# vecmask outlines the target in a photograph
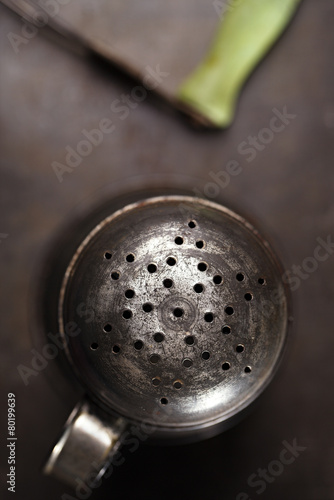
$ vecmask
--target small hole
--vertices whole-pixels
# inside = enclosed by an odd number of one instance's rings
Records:
[[[181,308],[175,308],[173,312],[174,316],[177,317],[181,317],[183,316],[184,312]]]
[[[148,303],[144,303],[146,304],[143,304],[142,309],[143,307],[144,312],[148,313],[152,311],[153,309],[153,308],[152,304]]]
[[[111,278],[114,280],[118,280],[120,276],[120,273],[116,271],[114,271],[113,273],[112,271]]]
[[[251,301],[253,299],[253,295],[250,293],[246,293],[244,296],[245,300],[247,301]]]
[[[150,362],[154,364],[158,363],[160,360],[160,356],[157,354],[152,354],[149,359],[150,359]]]
[[[177,245],[182,245],[183,243],[183,238],[181,237],[176,237],[175,240],[174,240]]]
[[[125,291],[125,297],[129,299],[133,298],[135,294],[134,290],[129,289]]]
[[[203,285],[201,284],[196,284],[195,286],[194,284],[194,288],[193,286],[195,292],[198,293],[202,293],[204,289]]]
[[[117,354],[118,353],[120,352],[120,347],[118,345],[114,345],[112,348],[113,353]]]
[[[226,362],[222,364],[222,368],[225,372],[226,371],[230,369],[230,363],[228,362]]]
[[[106,333],[108,333],[112,331],[112,325],[110,324],[106,324],[103,329]]]
[[[136,350],[140,350],[142,349],[144,344],[143,343],[142,341],[138,340],[134,343],[134,346]]]
[[[200,249],[202,249],[204,246],[204,241],[200,240],[196,242],[196,247]]]
[[[156,272],[157,268],[158,267],[154,264],[149,264],[147,267],[148,272],[151,273],[151,274]]]
[[[124,319],[130,319],[132,316],[132,311],[127,309],[128,310],[124,310],[122,315]]]
[[[197,267],[198,267],[199,270],[203,272],[206,271],[208,266],[207,265],[205,262],[200,262],[202,263],[199,263]]]
[[[226,325],[222,327],[222,333],[226,334],[230,334],[231,332],[231,327],[227,325]]]
[[[164,335],[161,333],[158,333],[154,334],[154,340],[159,343],[163,341],[164,339]]]
[[[236,351],[237,353],[241,353],[243,352],[245,348],[244,349],[244,345],[240,344],[238,346],[237,344]]]
[[[262,285],[266,285],[266,280],[263,278],[259,278],[258,281],[259,284]]]
[[[168,403],[168,399],[166,398],[161,398],[160,402],[161,402],[162,405],[167,405]]]
[[[229,306],[228,305],[225,309],[225,313],[228,315],[233,315],[234,311],[233,307]]]
[[[175,389],[180,389],[182,387],[182,383],[179,381],[174,381],[173,385]]]
[[[223,281],[221,276],[220,275],[216,275],[215,277],[214,275],[213,282],[217,285],[218,285],[222,283],[222,281]]]
[[[185,341],[187,345],[193,345],[195,341],[195,340],[193,336],[187,336],[186,338],[185,336]]]
[[[171,288],[173,284],[173,281],[170,279],[165,279],[163,282],[164,287],[167,288]]]
[[[193,220],[188,223],[189,228],[190,228],[192,229],[196,227],[196,222]]]
[[[250,366],[246,366],[244,370],[246,374],[247,373],[250,373],[252,370]]]
[[[96,350],[98,348],[98,344],[95,342],[91,344],[91,348],[92,350]]]
[[[170,266],[174,266],[176,263],[176,259],[172,257],[169,257],[167,260],[167,264]]]
[[[191,359],[187,358],[185,358],[184,360],[183,358],[182,365],[187,368],[191,367],[193,363]]]
[[[204,351],[202,354],[202,359],[207,360],[210,358],[210,353],[208,351]]]
[[[126,261],[129,262],[133,262],[135,260],[135,256],[131,253],[130,255],[129,253],[126,257]]]
[[[205,321],[208,322],[212,322],[214,318],[213,314],[211,313],[206,313],[204,316]]]
[[[160,378],[156,377],[152,379],[152,383],[155,387],[156,386],[160,385],[161,381]]]
[[[244,280],[244,275],[242,273],[238,273],[236,276],[237,281],[241,282],[242,281]]]
[[[112,258],[112,254],[109,252],[105,252],[104,257],[106,258],[104,259],[110,260]]]

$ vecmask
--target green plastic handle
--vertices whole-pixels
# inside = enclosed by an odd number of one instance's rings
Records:
[[[301,0],[226,0],[222,2],[214,1],[216,7],[220,4],[227,6],[227,10],[212,46],[204,59],[191,75],[184,81],[178,91],[177,97],[181,105],[185,105],[206,118],[215,127],[227,127],[232,123],[239,94],[244,83],[248,76],[268,51],[287,25]]]

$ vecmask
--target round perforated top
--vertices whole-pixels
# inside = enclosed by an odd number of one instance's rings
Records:
[[[157,407],[169,408],[162,425],[175,427],[200,425],[217,419],[223,420],[247,406],[266,386],[277,366],[286,338],[288,319],[287,296],[276,259],[268,245],[251,225],[239,216],[220,205],[197,198],[177,196],[169,196],[148,199],[128,206],[102,221],[86,238],[76,252],[65,274],[59,305],[60,330],[66,342],[67,356],[83,385],[113,411],[131,419],[157,423]]]

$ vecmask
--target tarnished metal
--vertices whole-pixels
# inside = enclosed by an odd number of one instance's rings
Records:
[[[121,419],[112,419],[110,416],[107,421],[98,415],[99,411],[86,401],[76,405],[65,426],[64,432],[52,452],[44,468],[44,473],[51,475],[75,488],[82,483],[79,482],[98,481],[105,471],[113,455],[118,449],[120,444],[119,437],[125,426],[125,422]]]
[[[111,411],[133,421],[153,424],[170,434],[177,428],[190,435],[195,430],[229,420],[252,402],[270,380],[279,360],[285,343],[288,321],[288,305],[280,270],[271,251],[252,226],[236,214],[217,204],[190,197],[169,196],[149,199],[127,206],[108,217],[95,227],[78,249],[66,271],[59,304],[60,330],[66,345],[68,359],[80,380],[89,393]],[[160,422],[155,409],[168,406],[168,415]],[[80,334],[70,336],[71,325],[79,326]],[[82,304],[90,313],[90,318],[82,314]]]
[[[137,201],[118,210],[97,224],[77,249],[65,273],[59,296],[59,325],[67,360],[84,388],[91,403],[84,402],[71,416],[45,467],[44,471],[76,487],[77,482],[101,476],[122,440],[122,431],[131,423],[145,427],[147,436],[182,441],[217,433],[235,422],[267,385],[276,369],[284,348],[289,320],[287,295],[281,277],[281,270],[267,242],[261,238],[255,228],[241,217],[221,205],[193,197],[164,195]]]
[[[82,215],[105,200],[106,195],[113,199],[121,192],[118,182],[121,178],[127,193],[130,189],[131,176],[146,174],[149,182],[154,172],[165,173],[168,179],[177,172],[190,176],[189,191],[195,187],[195,176],[200,176],[198,190],[203,193],[214,172],[222,175],[227,160],[237,159],[243,173],[230,179],[228,186],[221,188],[215,199],[262,221],[289,270],[304,265],[304,259],[312,256],[319,237],[333,236],[333,136],[334,114],[333,102],[334,68],[332,64],[334,3],[330,0],[304,2],[293,27],[253,76],[241,102],[239,118],[228,133],[200,135],[166,113],[156,112],[153,101],[142,102],[124,122],[108,112],[111,101],[130,91],[134,84],[126,79],[92,70],[85,61],[45,39],[41,30],[33,40],[19,46],[20,52],[17,56],[7,38],[10,31],[22,36],[23,21],[0,5],[2,22],[1,151],[1,232],[10,234],[0,245],[1,257],[2,382],[4,393],[16,392],[21,426],[17,485],[28,499],[62,498],[64,486],[40,477],[40,464],[50,443],[78,398],[55,369],[62,352],[38,376],[30,376],[26,387],[15,367],[22,363],[31,368],[35,357],[30,351],[33,347],[41,354],[49,332],[57,333],[59,329],[51,321],[53,308],[34,300],[34,291],[39,285],[40,269],[51,246],[61,259],[69,247],[54,238],[57,234],[75,240],[68,226]],[[277,480],[269,486],[271,500],[291,497],[292,486],[297,497],[330,497],[334,482],[328,466],[334,437],[331,420],[334,409],[334,399],[327,396],[332,372],[334,286],[330,278],[334,272],[334,259],[330,256],[313,272],[298,276],[292,272],[296,322],[291,348],[275,381],[252,417],[230,431],[208,441],[171,450],[143,445],[124,465],[116,468],[110,480],[91,496],[104,499],[107,493],[136,499],[140,485],[151,484],[145,491],[147,499],[172,496],[199,498],[207,497],[209,484],[211,498],[234,497],[246,488],[248,476],[277,456],[282,440],[296,437],[299,444],[309,449],[287,473],[287,481]],[[50,165],[54,160],[64,162],[66,145],[74,147],[82,139],[81,130],[95,128],[102,117],[113,118],[117,128],[112,139],[106,140],[59,184]],[[250,162],[236,150],[240,143],[269,125],[273,105],[281,111],[285,107],[298,117]],[[195,42],[202,36],[204,20],[198,3],[193,1],[181,2],[188,17],[180,19],[184,36],[196,53]],[[157,43],[151,43],[163,71],[173,71],[164,62],[164,54],[175,51],[173,34],[158,50]],[[33,305],[39,315],[49,320],[39,331],[32,317]],[[192,54],[188,49],[181,54],[179,65],[183,69]],[[144,30],[153,40],[156,24],[152,23]],[[48,281],[48,295],[53,294],[55,287]],[[194,14],[190,23],[189,15],[193,8]],[[196,481],[185,480],[196,475]]]

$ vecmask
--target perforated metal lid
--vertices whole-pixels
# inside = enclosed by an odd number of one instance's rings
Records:
[[[78,249],[67,270],[62,289],[59,307],[60,330],[66,341],[67,355],[81,381],[87,390],[111,409],[130,419],[157,423],[156,406],[168,408],[168,417],[164,419],[163,426],[195,426],[226,419],[248,405],[265,387],[276,368],[285,342],[288,320],[288,302],[279,266],[269,246],[244,219],[220,205],[197,198],[178,196],[169,196],[148,199],[128,206],[102,221],[87,237]]]

